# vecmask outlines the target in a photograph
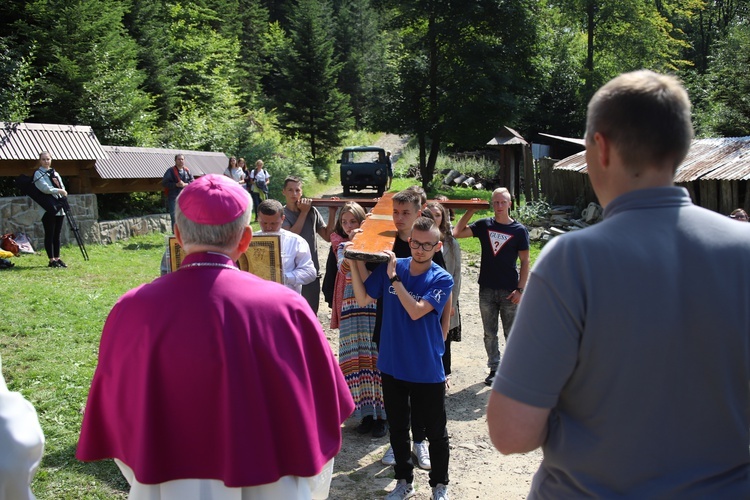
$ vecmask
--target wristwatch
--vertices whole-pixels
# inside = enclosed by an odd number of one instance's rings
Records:
[[[524,290],[524,288],[521,288],[519,287],[515,289],[517,291],[522,294],[523,294]]]
[[[390,278],[390,283],[392,284],[396,282],[401,282],[401,280],[400,278],[397,274]]]

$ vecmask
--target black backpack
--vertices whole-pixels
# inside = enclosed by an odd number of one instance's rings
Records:
[[[47,212],[55,214],[64,206],[64,201],[50,194],[44,193],[35,186],[34,178],[24,174],[21,174],[15,180],[15,186],[23,193],[31,198],[43,208]],[[51,171],[50,173],[45,175],[51,175]]]

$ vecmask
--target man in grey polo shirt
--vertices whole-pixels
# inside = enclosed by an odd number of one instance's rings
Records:
[[[541,446],[545,457],[531,485],[530,498],[750,498],[750,392],[747,384],[750,377],[750,232],[732,220],[692,204],[687,190],[673,186],[673,175],[689,149],[693,135],[688,94],[676,79],[644,70],[619,76],[600,89],[588,104],[586,158],[591,183],[604,210],[604,220],[593,227],[556,238],[543,251],[533,269],[488,401],[488,425],[493,443],[503,454],[527,452]]]

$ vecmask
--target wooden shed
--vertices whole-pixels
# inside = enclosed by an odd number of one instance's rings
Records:
[[[500,154],[498,178],[503,186],[507,187],[511,194],[512,198],[519,202],[522,190],[527,201],[537,199],[539,197],[530,144],[516,131],[504,125],[486,145],[490,149],[497,150]],[[522,179],[526,180],[522,184]]]
[[[103,150],[107,153],[108,158],[97,160],[95,166],[95,174],[89,178],[90,192],[99,193],[114,193],[158,191],[162,189],[161,180],[166,170],[174,166],[174,156],[182,153],[185,157],[185,164],[192,174],[197,177],[210,173],[217,174],[223,174],[228,165],[228,157],[223,153],[153,148],[125,147],[121,146],[102,146]]]
[[[127,193],[131,192],[156,191],[161,189],[160,181],[165,171],[174,165],[174,155],[181,154],[185,155],[186,165],[195,177],[211,173],[222,174],[228,165],[228,157],[223,153],[153,148],[143,148],[101,145],[90,126],[0,122],[0,176],[14,177],[23,174],[30,175],[38,165],[38,156],[41,151],[48,151],[53,158],[52,166],[63,176],[66,187],[71,194]]]
[[[83,189],[84,180],[94,169],[97,160],[108,158],[90,126],[85,126],[23,123],[0,122],[0,176],[17,176],[21,174],[31,175],[38,165],[39,152],[48,151],[53,159],[53,166],[64,178],[69,192],[76,193],[90,192]]]
[[[728,214],[736,208],[750,209],[750,137],[739,137],[735,138],[715,138],[694,140],[686,157],[675,173],[675,184],[687,188],[694,203],[723,214]],[[543,183],[543,191],[551,203],[562,204],[575,204],[579,200],[584,202],[597,201],[588,177],[584,151],[542,168],[550,171],[542,179],[548,178],[547,184]]]

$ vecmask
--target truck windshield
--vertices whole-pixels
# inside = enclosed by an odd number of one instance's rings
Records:
[[[384,163],[384,155],[382,152],[374,151],[350,151],[344,153],[344,163]]]

